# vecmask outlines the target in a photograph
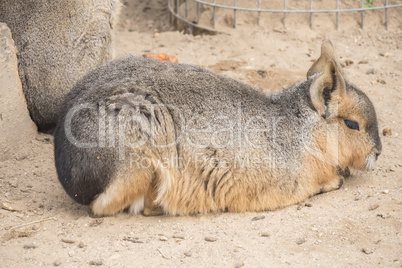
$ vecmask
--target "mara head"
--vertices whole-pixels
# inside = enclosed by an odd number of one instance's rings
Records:
[[[341,168],[350,167],[356,169],[373,169],[376,161],[381,152],[382,148],[381,141],[379,136],[377,119],[375,109],[369,98],[361,91],[354,86],[345,81],[338,61],[331,43],[327,41],[322,45],[320,58],[315,62],[308,72],[307,76],[313,80],[309,89],[311,104],[323,119],[328,130],[329,124],[333,127],[330,131],[332,136],[336,136],[329,147],[338,147],[331,150],[332,154],[331,158],[336,158],[337,165]],[[331,143],[326,135],[326,142]],[[328,149],[328,145],[324,146]]]

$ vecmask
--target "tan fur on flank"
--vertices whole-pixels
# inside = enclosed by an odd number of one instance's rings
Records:
[[[350,168],[359,169],[371,169],[381,151],[381,146],[374,107],[365,94],[347,82],[343,75],[331,43],[326,41],[322,46],[322,55],[308,71],[308,79],[277,94],[265,94],[250,86],[195,66],[162,62],[130,56],[113,61],[95,70],[78,83],[62,110],[55,136],[55,156],[59,179],[68,194],[78,202],[90,206],[95,215],[111,215],[127,208],[133,213],[143,212],[147,216],[164,214],[175,215],[189,215],[212,212],[236,212],[273,210],[298,203],[316,194],[335,190],[342,186]],[[93,107],[75,113],[74,117],[68,117],[71,111],[83,105]],[[98,137],[108,134],[100,145]],[[85,147],[89,142],[95,146]]]
[[[104,192],[99,195],[91,205],[91,208],[95,215],[111,215],[122,210],[145,196],[146,194],[152,186],[151,181],[151,177],[152,175],[150,171],[145,171],[140,174],[133,175],[129,174],[122,174],[116,178],[114,182],[108,186]]]

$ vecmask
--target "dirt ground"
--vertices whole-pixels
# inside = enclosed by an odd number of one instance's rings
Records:
[[[364,30],[360,29],[360,13],[340,14],[339,31],[335,29],[335,15],[314,15],[313,29],[309,28],[309,15],[288,15],[284,26],[281,15],[264,15],[259,26],[250,14],[238,14],[239,25],[235,31],[229,26],[230,16],[222,14],[217,27],[221,34],[194,36],[174,31],[171,27],[166,0],[127,0],[121,10],[120,21],[115,30],[117,56],[130,53],[158,52],[176,56],[180,62],[198,65],[255,85],[265,91],[279,91],[304,78],[311,64],[319,55],[321,42],[326,39],[332,40],[349,81],[355,84],[371,98],[377,110],[383,150],[374,172],[354,172],[340,190],[313,197],[302,204],[264,213],[227,213],[182,217],[163,216],[149,217],[120,213],[112,217],[92,218],[87,208],[74,203],[65,193],[58,181],[54,165],[52,136],[40,133],[26,148],[26,153],[15,159],[0,162],[0,267],[37,267],[41,266],[84,267],[99,265],[106,267],[302,267],[402,267],[402,96],[402,8],[389,10],[389,30],[384,30],[384,11],[366,12]],[[321,4],[326,5],[334,1],[322,0]]]

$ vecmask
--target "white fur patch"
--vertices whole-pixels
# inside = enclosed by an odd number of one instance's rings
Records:
[[[132,204],[131,204],[129,208],[129,212],[132,214],[137,214],[141,212],[142,210],[143,212],[144,206],[144,196],[141,197],[136,201]]]
[[[115,193],[117,192],[118,183],[112,183],[108,188],[95,199],[91,205],[93,211],[95,215],[109,215],[115,213],[115,211],[108,211],[104,209],[110,204],[110,203],[114,201],[115,197]]]
[[[171,186],[171,179],[172,179],[168,168],[163,167],[162,163],[158,162],[156,166],[158,167],[158,171],[160,175],[160,186],[158,190],[157,188],[157,196],[155,202],[160,202],[162,197],[168,190]]]

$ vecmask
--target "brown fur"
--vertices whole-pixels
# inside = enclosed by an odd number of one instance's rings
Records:
[[[91,208],[95,215],[111,215],[124,209],[130,205],[134,203],[145,196],[152,187],[151,180],[151,173],[148,169],[148,171],[143,171],[143,173],[134,175],[130,174],[122,174],[117,176],[113,183],[109,185],[105,191],[99,195],[91,205]]]
[[[172,64],[130,57],[100,68],[77,85],[76,99],[68,101],[69,106],[81,101],[96,103],[107,98],[106,118],[116,116],[129,122],[132,117],[141,119],[141,124],[127,125],[127,141],[133,142],[144,137],[153,137],[138,148],[125,146],[123,155],[115,147],[86,149],[73,147],[65,137],[63,123],[57,126],[55,138],[55,158],[60,180],[68,193],[79,202],[86,204],[90,199],[93,212],[97,215],[110,215],[127,208],[134,213],[142,211],[146,215],[158,215],[162,213],[173,215],[184,215],[213,212],[236,212],[272,210],[298,203],[313,195],[338,189],[342,185],[349,168],[362,169],[372,168],[381,150],[374,107],[366,95],[348,83],[344,78],[331,44],[327,42],[322,45],[322,55],[309,71],[309,79],[275,95],[264,95],[248,86],[197,67]],[[236,104],[240,98],[244,103],[243,113],[236,118],[244,121],[262,113],[266,118],[279,121],[275,129],[270,129],[261,137],[256,134],[255,141],[268,143],[261,148],[246,143],[236,147],[221,148],[216,145],[198,148],[185,140],[163,149],[151,145],[169,143],[185,129],[165,106],[156,110],[150,109],[151,104],[173,104],[180,108],[186,119],[202,114],[213,123],[217,116],[222,114],[237,115]],[[89,140],[98,129],[97,122],[91,123],[91,114],[82,117],[71,123],[75,131]],[[116,158],[133,153],[148,160],[150,165],[144,168]],[[167,157],[179,165],[165,166],[160,160]],[[103,162],[94,162],[93,153],[105,155]],[[147,126],[148,122],[157,122],[154,134]],[[70,108],[66,106],[63,110],[61,119],[62,123]],[[74,162],[77,154],[88,163]],[[104,178],[92,176],[101,168]],[[194,137],[200,140],[209,135],[204,132]],[[238,155],[247,157],[240,163],[235,162]],[[225,136],[217,144],[224,144],[231,137]],[[201,155],[202,161],[195,160],[194,155]],[[82,172],[84,180],[77,174],[76,169]],[[266,123],[256,123],[257,127],[266,126]],[[106,82],[109,88],[102,88]],[[63,159],[70,160],[66,165]],[[72,177],[75,181],[70,183]]]

